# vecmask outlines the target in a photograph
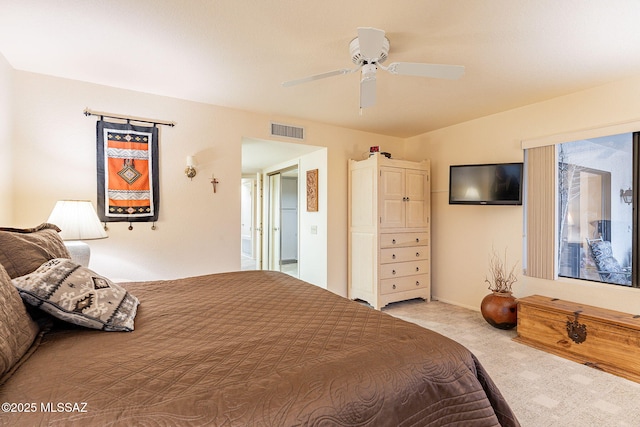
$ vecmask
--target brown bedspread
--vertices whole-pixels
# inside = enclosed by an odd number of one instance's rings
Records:
[[[331,426],[416,426],[421,425],[518,426],[517,420],[489,377],[468,349],[439,334],[392,317],[280,273],[259,271],[220,274],[168,281],[133,283],[125,286],[141,300],[133,332],[106,332],[77,328],[62,328],[46,334],[40,346],[0,389],[0,402],[11,402],[36,411],[21,413],[0,413],[0,422],[5,425],[39,425],[282,426],[306,425]]]

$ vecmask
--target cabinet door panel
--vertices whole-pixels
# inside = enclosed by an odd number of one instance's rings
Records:
[[[381,196],[386,199],[397,199],[402,200],[405,194],[404,181],[405,183],[405,171],[404,169],[388,167],[380,167],[381,185]]]
[[[420,201],[425,199],[425,195],[428,184],[427,179],[427,175],[426,171],[420,170],[416,170],[406,169],[406,196],[413,200]]]
[[[381,215],[380,224],[381,228],[391,228],[404,227],[405,221],[405,202],[397,200],[383,200],[381,203]]]
[[[381,228],[400,227],[405,226],[405,189],[405,174],[404,169],[385,167],[380,168],[380,188]]]
[[[406,204],[406,227],[428,227],[429,223],[429,215],[430,211],[429,200],[429,194],[427,190],[429,187],[427,171],[417,170],[406,170],[406,195],[407,199]]]

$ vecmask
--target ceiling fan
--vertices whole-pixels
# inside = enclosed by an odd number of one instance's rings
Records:
[[[360,91],[360,109],[374,106],[376,99],[376,73],[379,68],[392,74],[447,79],[457,79],[463,76],[465,70],[464,66],[405,62],[395,62],[385,66],[381,65],[388,57],[390,43],[383,30],[367,27],[358,27],[358,36],[351,41],[349,47],[352,61],[356,64],[356,68],[344,68],[282,83],[286,87],[343,74],[349,74],[361,70]]]

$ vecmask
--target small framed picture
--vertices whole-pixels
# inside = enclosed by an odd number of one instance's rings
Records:
[[[306,179],[307,191],[307,212],[318,212],[318,169],[317,169],[307,171]]]

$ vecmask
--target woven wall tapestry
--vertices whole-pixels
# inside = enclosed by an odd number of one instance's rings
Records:
[[[159,210],[158,145],[158,128],[106,122],[100,119],[97,123],[97,176],[98,194],[97,201],[99,218],[103,222],[157,222]]]

